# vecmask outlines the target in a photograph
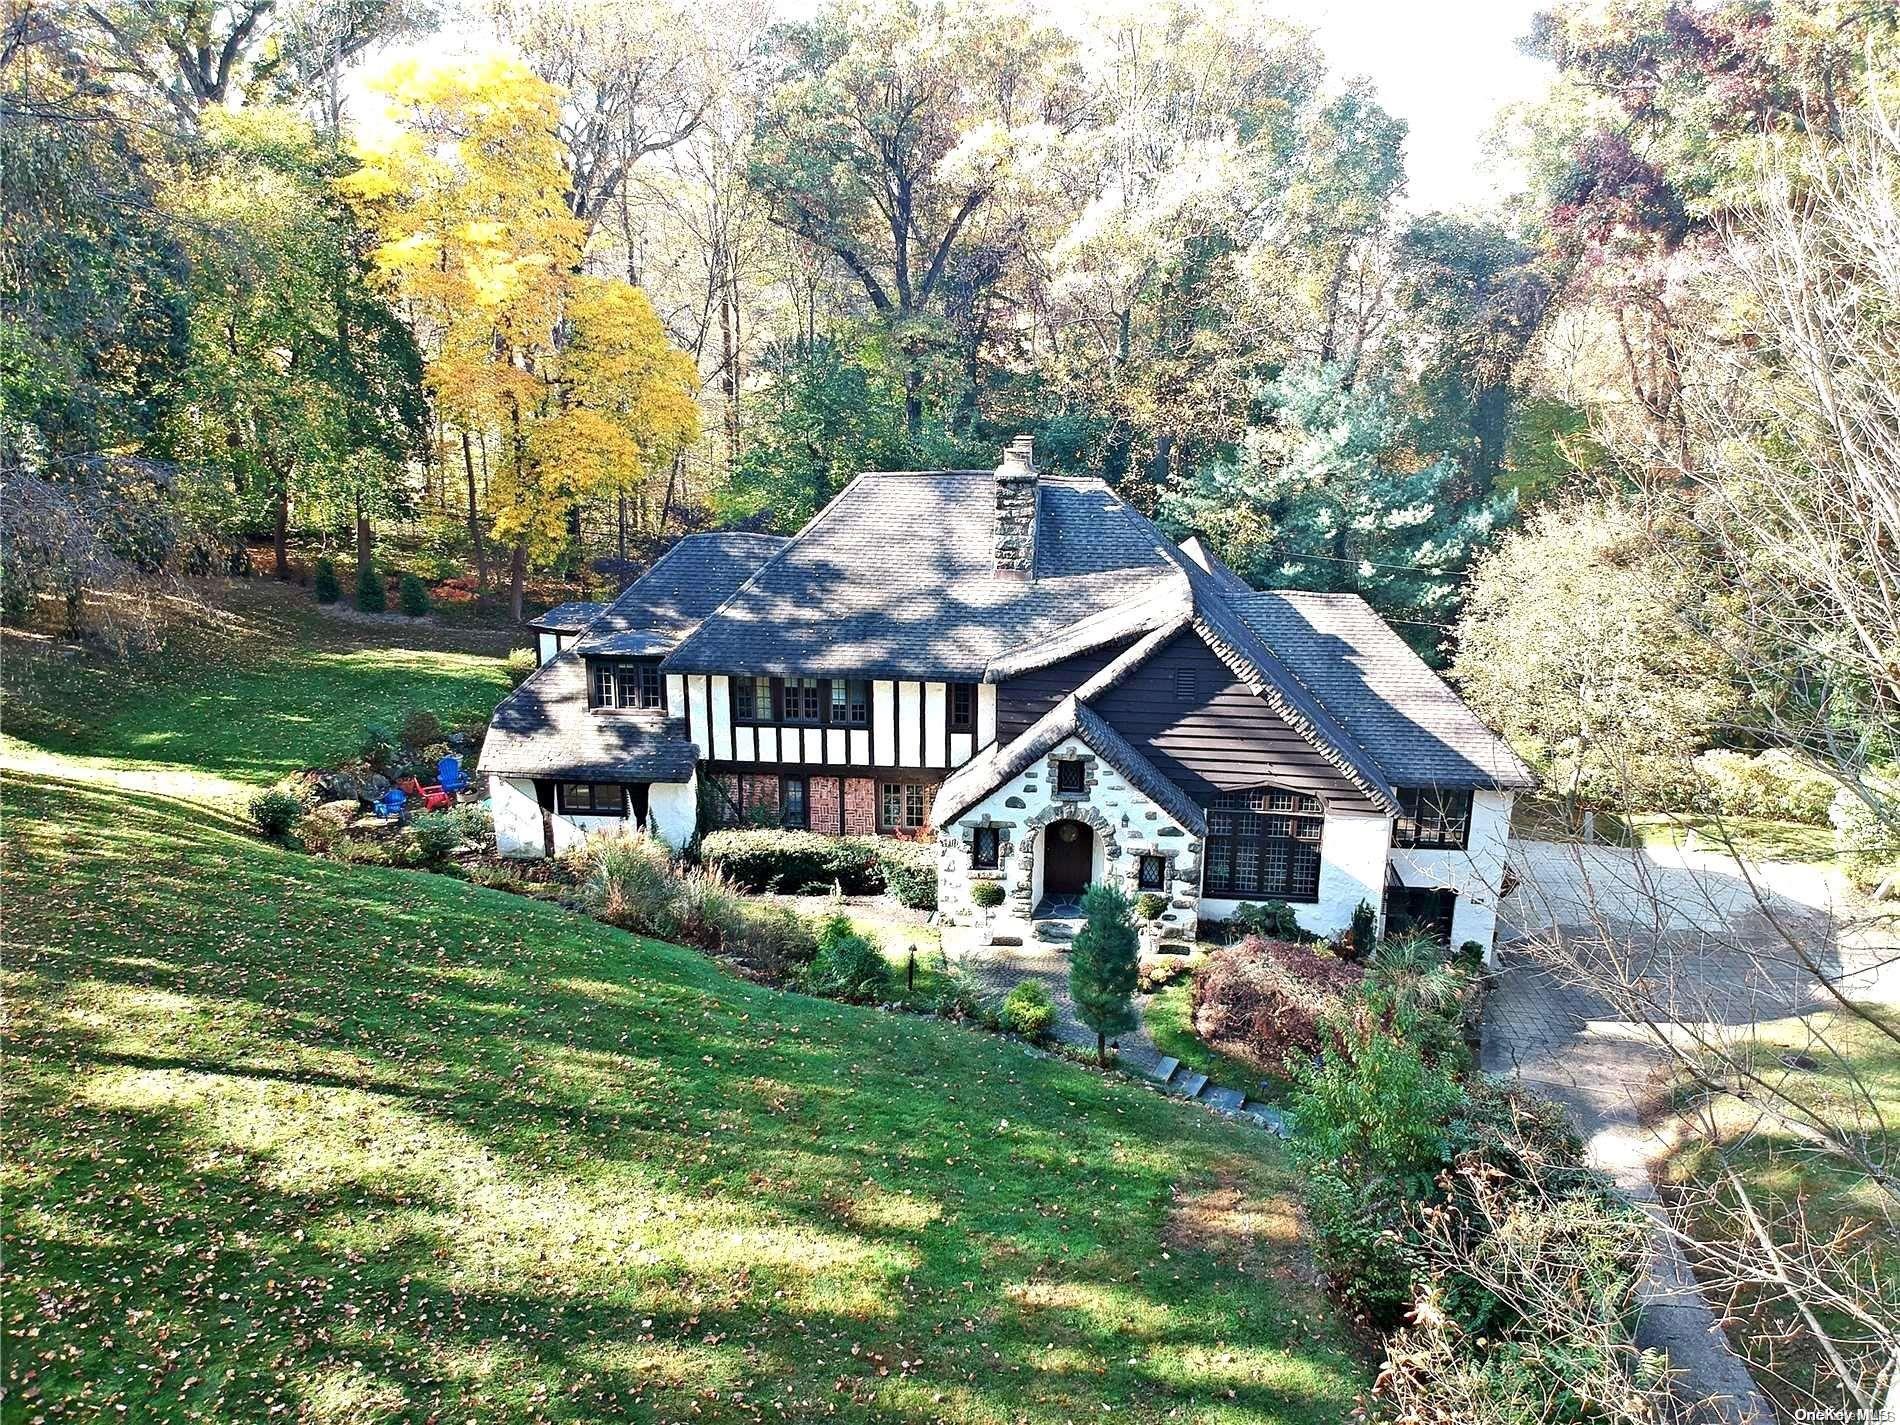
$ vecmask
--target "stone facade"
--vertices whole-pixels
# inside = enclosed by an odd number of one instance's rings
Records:
[[[1005,452],[1003,464],[995,471],[994,548],[996,573],[1000,577],[1028,580],[1034,577],[1038,486],[1031,448],[1027,439],[1020,439]]]
[[[990,915],[994,932],[1027,934],[1027,922],[1043,892],[1040,863],[1045,832],[1056,822],[1074,819],[1095,833],[1090,880],[1120,885],[1132,898],[1140,894],[1138,879],[1141,856],[1158,854],[1168,862],[1167,905],[1160,922],[1167,931],[1191,936],[1197,919],[1202,843],[1078,738],[1060,743],[1048,756],[1001,785],[938,832],[940,912],[948,924],[976,924],[984,917],[971,898],[970,887],[979,881],[996,881],[1004,887],[1004,904]],[[976,830],[995,827],[999,840],[998,868],[989,870],[972,867]],[[1058,793],[1055,788],[1055,762],[1082,759],[1086,767],[1084,793]]]

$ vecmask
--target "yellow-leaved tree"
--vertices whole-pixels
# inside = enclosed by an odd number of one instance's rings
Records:
[[[418,333],[439,417],[461,435],[471,536],[485,583],[486,559],[469,436],[476,433],[500,456],[489,491],[493,537],[510,550],[510,607],[520,620],[526,571],[565,547],[578,501],[630,487],[698,435],[694,365],[671,345],[645,293],[624,281],[581,272],[583,230],[566,203],[567,159],[557,132],[560,98],[554,88],[511,58],[489,57],[475,62],[394,65],[379,86],[390,100],[388,131],[358,146],[359,168],[342,180],[342,189],[382,236],[374,261]]]

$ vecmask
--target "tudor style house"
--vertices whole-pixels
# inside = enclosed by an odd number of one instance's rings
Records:
[[[1339,932],[1363,901],[1387,924],[1425,924],[1454,943],[1492,944],[1514,793],[1533,784],[1526,767],[1357,595],[1253,590],[1193,538],[1176,545],[1098,479],[1038,474],[1028,440],[1017,441],[995,471],[863,474],[792,539],[729,532],[686,536],[611,604],[564,604],[533,622],[542,666],[498,707],[481,757],[503,852],[531,856],[559,852],[593,830],[639,826],[678,846],[701,825],[766,820],[795,828],[935,841],[942,913],[952,923],[979,919],[970,888],[982,880],[1000,883],[1006,923],[1069,911],[1086,883],[1107,880],[1164,898],[1163,926],[1183,932],[1249,902],[1286,901],[1309,931]]]

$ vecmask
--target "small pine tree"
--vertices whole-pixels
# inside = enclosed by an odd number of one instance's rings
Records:
[[[1098,884],[1089,886],[1081,900],[1086,923],[1072,943],[1070,989],[1079,1019],[1098,1034],[1098,1061],[1106,1065],[1106,1036],[1137,1027],[1131,999],[1138,985],[1138,936],[1131,918],[1131,902],[1118,887]]]
[[[403,574],[399,588],[399,604],[402,612],[408,617],[417,618],[426,616],[430,610],[430,601],[425,585],[415,573],[411,572]]]
[[[381,573],[372,562],[366,561],[359,566],[357,579],[356,604],[359,611],[379,614],[385,612],[387,607],[385,582]]]
[[[313,584],[315,597],[320,604],[334,604],[341,598],[341,590],[334,564],[328,557],[318,559],[315,569]]]

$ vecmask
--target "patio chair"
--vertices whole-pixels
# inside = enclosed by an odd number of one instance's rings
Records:
[[[463,770],[462,761],[458,756],[450,755],[441,759],[437,766],[438,783],[444,792],[454,795],[470,789],[472,784]]]
[[[391,786],[373,804],[374,814],[380,817],[403,817],[408,799],[406,794],[401,788]]]
[[[420,801],[426,811],[434,811],[449,807],[453,804],[453,798],[439,785],[424,786],[413,776],[399,780],[397,787],[411,799]]]

